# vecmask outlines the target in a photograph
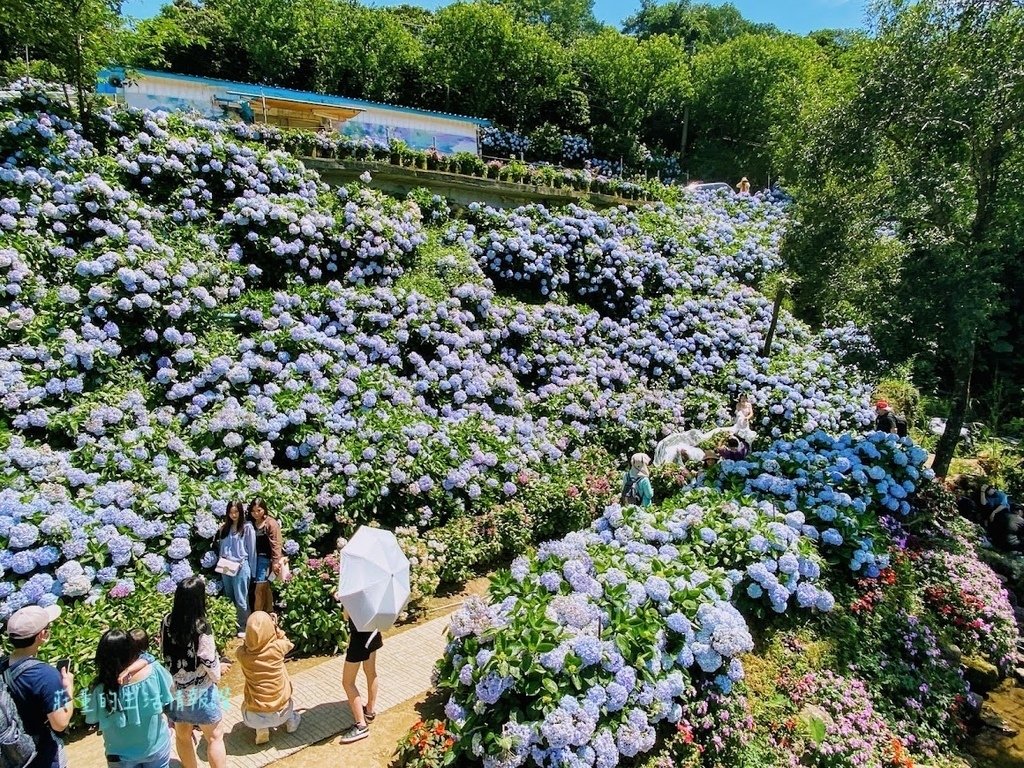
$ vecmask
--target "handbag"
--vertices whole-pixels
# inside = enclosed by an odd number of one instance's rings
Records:
[[[221,556],[214,567],[215,572],[233,577],[237,575],[241,565],[241,561],[235,561]]]
[[[280,580],[281,582],[285,582],[289,580],[291,575],[289,561],[287,557],[283,557],[280,562],[281,562],[279,574],[271,573],[268,578],[269,581],[275,581]]]

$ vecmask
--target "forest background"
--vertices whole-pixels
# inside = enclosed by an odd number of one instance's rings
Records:
[[[174,0],[150,20],[131,20],[110,0],[11,0],[0,7],[0,73],[11,79],[27,74],[66,84],[88,131],[96,71],[107,63],[272,85],[483,117],[531,141],[527,158],[551,159],[565,135],[585,137],[595,157],[648,174],[674,167],[682,179],[751,181],[755,189],[777,181],[795,200],[795,217],[783,248],[789,272],[777,285],[791,311],[813,324],[853,322],[870,332],[876,347],[861,363],[880,378],[901,380],[932,396],[930,407],[950,420],[936,448],[935,470],[945,475],[964,421],[982,421],[991,432],[1014,436],[1024,432],[1024,358],[1018,351],[1022,329],[1024,225],[1024,6],[1019,0],[885,0],[871,4],[866,31],[823,30],[800,36],[746,20],[734,6],[647,0],[618,30],[595,21],[592,0],[480,0],[454,3],[434,12],[410,5],[375,9],[350,0]]]

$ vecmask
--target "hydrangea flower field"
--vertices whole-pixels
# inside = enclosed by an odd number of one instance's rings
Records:
[[[758,718],[746,669],[767,628],[847,613],[911,557],[897,546],[924,516],[915,500],[930,479],[923,451],[907,440],[868,432],[870,386],[850,361],[868,340],[853,327],[814,332],[782,311],[770,357],[762,356],[773,304],[760,290],[778,269],[788,203],[772,196],[693,195],[681,203],[595,211],[587,208],[495,210],[474,205],[452,220],[446,202],[426,193],[396,201],[360,183],[335,190],[249,129],[189,117],[114,109],[100,113],[88,142],[64,110],[28,88],[0,103],[0,619],[27,604],[76,606],[145,600],[198,571],[212,576],[210,544],[230,498],[264,496],[279,519],[301,585],[332,581],[334,539],[367,522],[404,530],[424,594],[438,585],[430,534],[453,523],[509,513],[538,517],[537,482],[579,475],[510,548],[520,556],[494,580],[490,603],[472,601],[457,615],[439,677],[458,760],[496,766],[547,765],[613,766],[669,744],[729,762],[747,741],[735,718]],[[729,424],[740,393],[754,403],[758,450],[743,461],[723,461],[649,511],[612,505],[623,457],[681,429]],[[827,702],[820,739],[774,732],[763,743],[802,745],[779,764],[805,764],[811,753],[849,756],[828,765],[875,765],[896,755],[877,711],[852,712],[865,697],[887,695],[888,679],[859,680],[839,669],[791,681],[789,703]],[[1010,654],[1017,636],[1005,594],[994,581],[957,576],[982,567],[969,543],[956,550],[914,552],[930,579],[919,603],[928,616],[955,615],[966,652]],[[893,725],[908,746],[937,753],[954,739],[946,731]],[[933,676],[944,695],[965,697],[968,691],[944,669]],[[569,507],[582,497],[598,512],[590,528]],[[868,740],[852,746],[837,723]],[[896,622],[916,620],[901,601]]]
[[[208,122],[124,112],[107,113],[96,145],[85,142],[68,120],[28,95],[4,106],[0,259],[6,303],[2,310],[3,489],[0,617],[26,604],[132,588],[131,573],[140,567],[162,576],[161,591],[190,573],[229,496],[264,493],[284,520],[290,554],[304,549],[335,522],[428,523],[515,496],[521,472],[572,459],[580,446],[595,441],[622,450],[687,421],[727,421],[733,394],[748,389],[764,412],[764,429],[787,435],[811,425],[839,429],[864,423],[866,390],[839,365],[840,337],[818,337],[784,320],[779,355],[770,362],[756,357],[768,323],[768,302],[749,285],[775,264],[782,205],[767,199],[634,213],[473,212],[466,228],[436,237],[464,242],[472,261],[459,244],[433,266],[438,274],[455,276],[444,295],[430,295],[402,283],[430,236],[418,209],[362,188],[329,190],[287,155],[236,139],[230,129]],[[501,290],[518,276],[526,289],[566,288],[562,303],[514,302]],[[502,267],[489,253],[500,247],[517,256]]]

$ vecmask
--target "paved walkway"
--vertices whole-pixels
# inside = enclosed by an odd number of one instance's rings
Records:
[[[344,656],[339,656],[293,676],[295,707],[302,712],[302,722],[295,734],[287,734],[283,727],[273,731],[270,743],[257,747],[254,742],[254,732],[241,723],[241,695],[231,697],[231,708],[224,717],[229,768],[259,768],[299,751],[309,745],[339,734],[354,723],[341,685]],[[444,615],[386,639],[384,647],[378,654],[377,665],[381,683],[377,707],[380,712],[420,695],[431,687],[431,676],[435,662],[443,655],[450,615]],[[86,767],[106,765],[100,734],[92,734],[68,746],[69,765]],[[200,760],[206,759],[205,741],[201,741],[198,749]],[[365,695],[365,680],[360,674],[359,683]],[[176,758],[172,738],[172,760]]]

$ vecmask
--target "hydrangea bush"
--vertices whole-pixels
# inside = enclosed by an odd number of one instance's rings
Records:
[[[783,514],[767,501],[751,505],[699,488],[651,510],[611,505],[592,528],[540,546],[535,559],[520,558],[491,588],[491,604],[473,599],[456,614],[449,629],[453,638],[439,667],[439,687],[451,694],[445,713],[459,728],[458,748],[491,765],[558,765],[567,762],[610,767],[653,748],[659,724],[681,722],[685,694],[694,679],[710,679],[725,693],[744,675],[740,655],[754,649],[750,630],[736,604],[768,603],[776,610],[831,610],[834,598],[816,583],[821,571],[813,541],[804,534],[801,514]]]
[[[836,601],[821,579],[827,562],[867,571],[885,563],[888,536],[860,536],[855,547],[842,553],[830,535],[836,519],[822,520],[821,505],[829,503],[841,508],[851,530],[865,532],[905,497],[891,491],[907,477],[923,478],[925,454],[908,441],[874,432],[859,440],[849,436],[833,440],[818,432],[806,440],[779,441],[744,462],[724,462],[698,481],[718,487],[696,487],[649,510],[611,505],[592,528],[541,546],[535,558],[520,558],[492,587],[490,604],[472,602],[455,615],[450,630],[452,639],[439,666],[438,686],[450,695],[446,712],[461,734],[456,749],[492,765],[613,765],[650,749],[669,723],[688,731],[707,709],[689,712],[694,688],[712,684],[725,695],[744,677],[741,655],[754,649],[747,619],[803,611],[828,613]],[[796,687],[807,702],[819,707],[838,686],[847,689],[821,721],[822,734],[793,752],[796,765],[806,748],[837,757],[843,764],[871,764],[892,747],[884,721],[867,705],[845,703],[851,697],[870,701],[862,683],[826,675],[804,681]],[[822,494],[821,478],[843,498]],[[737,747],[710,742],[716,751]],[[920,653],[935,653],[927,643]]]
[[[771,306],[753,287],[776,264],[783,208],[768,199],[612,212],[606,219],[581,209],[544,224],[570,249],[603,249],[594,292],[577,291],[573,304],[544,303],[541,292],[513,301],[469,263],[462,245],[443,246],[417,203],[392,201],[358,186],[332,191],[281,149],[280,131],[121,109],[103,112],[95,146],[45,97],[26,91],[0,102],[0,288],[7,300],[0,308],[0,543],[0,619],[25,604],[127,594],[135,574],[154,574],[163,593],[192,572],[213,568],[210,544],[228,499],[264,495],[283,524],[288,554],[316,557],[330,547],[327,532],[369,522],[427,528],[513,502],[582,457],[584,446],[601,446],[614,455],[688,422],[728,424],[734,395],[747,390],[767,420],[764,429],[790,435],[809,419],[835,431],[868,421],[867,389],[834,352],[843,346],[782,316],[776,349],[784,365],[758,357]],[[635,280],[622,257],[648,253],[647,281],[624,316],[606,314]],[[443,289],[424,293],[410,277],[427,244]],[[566,530],[550,504],[551,519],[533,519],[532,530],[548,535]],[[549,214],[529,208],[512,214],[532,233]],[[455,227],[455,241],[473,245],[473,230]]]

